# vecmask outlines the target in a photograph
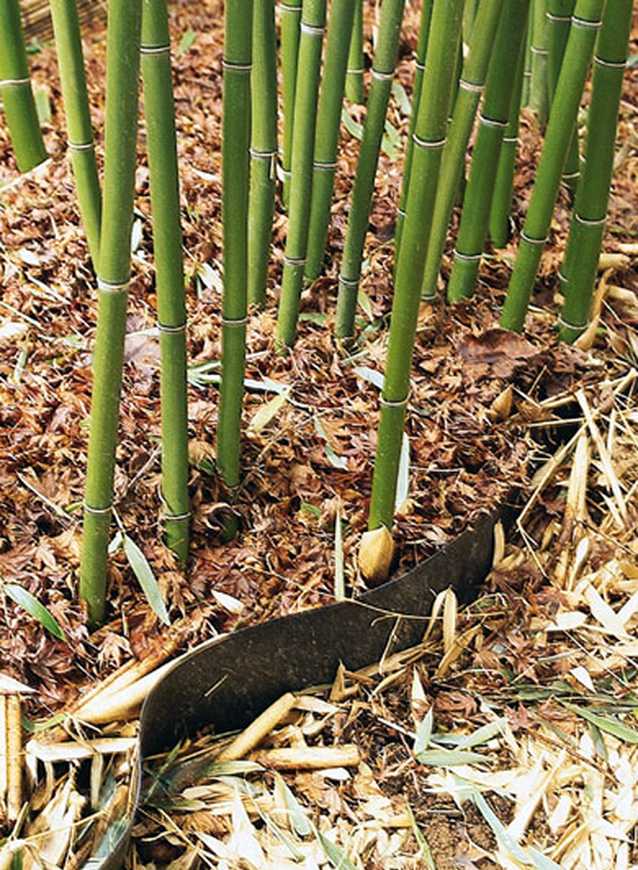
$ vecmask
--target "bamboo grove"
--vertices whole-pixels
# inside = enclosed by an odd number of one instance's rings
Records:
[[[556,324],[560,340],[573,343],[587,329],[611,186],[620,98],[632,19],[632,0],[420,0],[420,31],[415,35],[410,114],[404,145],[401,192],[396,204],[394,281],[368,528],[392,527],[402,439],[409,400],[412,359],[420,303],[437,303],[437,316],[445,317],[445,305],[473,297],[487,244],[499,249],[509,243],[521,111],[533,111],[544,134],[524,223],[515,233],[517,251],[501,316],[504,330],[523,330],[562,184],[571,194],[573,208],[568,242],[559,275],[562,305]],[[324,273],[344,108],[351,102],[366,106],[343,247],[333,284],[335,342],[345,355],[357,347],[357,312],[365,270],[366,241],[382,143],[404,29],[405,0],[230,0],[226,3],[223,72],[223,233],[222,370],[217,434],[217,470],[232,503],[242,484],[241,437],[248,318],[252,309],[276,305],[276,345],[281,354],[294,354],[302,291]],[[141,84],[150,182],[161,357],[162,496],[166,543],[184,564],[188,557],[190,524],[188,447],[186,306],[167,0],[108,0],[105,153],[101,179],[96,159],[76,0],[50,0],[77,203],[96,277],[97,321],[79,589],[95,625],[104,619],[108,550],[112,533],[113,489],[128,293],[131,277],[131,238]],[[19,171],[29,172],[47,158],[31,85],[18,0],[0,0],[0,96]],[[285,212],[287,223],[283,269],[271,268],[274,220]],[[454,209],[460,211],[450,273],[441,274]],[[227,521],[226,536],[238,534],[238,523]]]

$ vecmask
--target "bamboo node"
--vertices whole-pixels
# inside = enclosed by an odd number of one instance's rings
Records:
[[[72,151],[81,152],[93,150],[96,144],[92,141],[85,143],[75,143],[68,139],[67,145],[68,149]]]
[[[325,29],[323,26],[312,25],[302,22],[300,26],[300,30],[301,32],[313,37],[322,37],[324,33]]]
[[[158,328],[161,333],[170,334],[184,334],[187,327],[186,322],[180,325],[174,326],[158,323]]]
[[[285,266],[294,267],[292,268],[305,266],[306,262],[306,257],[301,257],[297,258],[297,257],[284,256],[283,261]]]
[[[589,325],[589,321],[583,324],[575,324],[571,323],[564,319],[563,315],[558,315],[558,322],[560,326],[576,331],[585,331]]]
[[[523,230],[521,233],[521,239],[532,245],[539,246],[544,246],[549,241],[549,236],[546,236],[542,239],[535,239],[531,237]]]
[[[602,22],[602,20],[592,21],[574,16],[572,18],[572,26],[577,27],[591,29],[600,29]]]
[[[230,70],[235,72],[248,73],[252,70],[252,63],[248,63],[234,62],[223,58],[222,65],[223,69]]]
[[[576,213],[574,216],[576,221],[582,225],[591,226],[601,226],[605,224],[607,220],[607,216],[606,215],[599,219],[587,219]]]
[[[626,60],[616,62],[612,61],[608,61],[601,58],[595,55],[594,61],[597,65],[613,69],[619,69],[624,70],[628,64]]]
[[[355,75],[363,74],[365,70],[363,69],[365,68],[347,68],[346,72],[351,75]]]
[[[110,515],[113,507],[112,503],[104,508],[96,508],[91,506],[85,502],[84,507],[85,512],[91,515],[98,516],[103,516]]]
[[[333,162],[313,161],[313,168],[320,171],[335,171],[337,167],[337,162]]]
[[[384,398],[382,394],[380,397],[380,404],[382,407],[393,408],[397,408],[406,407],[409,401],[410,397],[410,392],[403,400],[392,401]]]
[[[128,291],[130,284],[130,279],[125,282],[119,283],[110,282],[100,278],[98,278],[97,285],[99,291],[112,294],[123,293]]]
[[[580,177],[580,171],[573,171],[575,172],[568,173],[564,173],[562,176],[563,180],[572,180]]]
[[[479,83],[475,83],[461,78],[459,81],[459,87],[466,91],[479,94],[483,92],[484,89],[484,85]]]
[[[412,137],[414,144],[421,148],[428,149],[436,149],[444,147],[447,141],[447,137],[439,140],[431,141],[422,139],[414,132]]]
[[[301,5],[293,5],[284,3],[280,3],[279,8],[281,12],[287,12],[291,13],[300,14],[301,12]]]
[[[144,55],[159,55],[171,52],[170,51],[170,44],[167,44],[159,46],[146,46],[142,45],[140,48],[140,53]]]
[[[249,150],[250,157],[254,159],[258,159],[271,160],[276,158],[278,154],[277,150],[262,151],[255,149],[251,147]]]
[[[23,86],[30,84],[30,78],[26,78],[18,79],[7,79],[0,81],[0,88],[7,87]]]
[[[546,18],[551,21],[558,22],[571,22],[571,15],[559,15],[548,11],[546,14]]]
[[[425,68],[425,63],[420,61],[416,58],[415,59],[415,65],[416,69],[422,71],[420,72],[424,72],[426,67]]]
[[[373,77],[379,80],[386,80],[391,81],[394,77],[394,71],[386,72],[377,70],[372,68],[371,72]]]
[[[532,46],[530,48],[531,53],[536,55],[543,56],[548,56],[549,52],[548,50],[543,48]]]
[[[498,128],[506,128],[508,125],[508,121],[503,121],[489,118],[483,114],[479,114],[479,122],[484,125],[493,127]]]
[[[235,319],[230,318],[222,317],[221,323],[223,327],[227,327],[229,328],[245,326],[248,321],[248,316],[244,316],[243,318],[239,318]]]
[[[405,210],[399,207],[397,209],[397,214],[404,218],[408,215],[407,214]]]
[[[346,278],[340,275],[339,278],[339,282],[345,285],[345,286],[357,288],[360,282],[360,279],[352,279]]]
[[[466,254],[455,250],[454,254],[455,258],[463,261],[472,262],[480,261],[482,257],[482,253],[472,254]]]
[[[513,144],[520,144],[520,140],[519,137],[504,137],[502,141],[504,142],[502,143]]]
[[[190,511],[179,514],[172,514],[165,512],[164,515],[164,520],[174,522],[191,520],[192,516],[192,512]]]

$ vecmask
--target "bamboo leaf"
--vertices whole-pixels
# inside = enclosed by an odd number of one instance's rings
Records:
[[[263,430],[275,417],[288,401],[289,391],[285,391],[280,393],[260,407],[252,418],[247,430],[250,435],[257,434]]]
[[[383,374],[366,366],[361,366],[354,369],[356,374],[376,387],[380,390],[383,388],[384,380]]]
[[[38,119],[40,126],[45,126],[51,123],[52,115],[51,103],[47,87],[35,86],[33,90],[34,97]]]
[[[426,751],[417,755],[417,759],[420,763],[432,766],[449,767],[485,762],[485,757],[481,754],[465,750],[454,750],[436,749]]]
[[[332,467],[341,470],[346,470],[348,466],[346,458],[338,455],[330,443],[325,429],[319,417],[315,416],[314,420],[315,430],[318,436],[323,439],[325,443],[324,447],[326,455]]]
[[[418,727],[416,732],[416,736],[413,753],[417,756],[423,753],[428,747],[431,738],[433,725],[433,709],[430,708]]]
[[[420,850],[420,856],[424,863],[425,870],[436,870],[436,866],[428,843],[423,833],[420,829],[413,814],[412,808],[408,805],[407,809],[409,814],[412,828],[414,835]]]
[[[412,109],[412,105],[403,85],[398,81],[396,80],[392,82],[391,92],[400,110],[406,117],[410,117]]]
[[[284,798],[285,803],[290,816],[290,820],[295,831],[299,836],[304,837],[308,836],[312,833],[313,829],[302,806],[298,802],[294,794],[279,773],[275,773],[276,784]]]
[[[356,870],[355,866],[349,859],[344,851],[325,836],[317,830],[316,835],[326,855],[333,866],[339,870]]]
[[[31,593],[18,584],[11,583],[4,586],[4,590],[7,596],[39,622],[48,632],[58,639],[63,641],[66,640],[64,633],[59,624],[46,607],[39,602]]]
[[[348,132],[354,137],[360,140],[363,138],[363,126],[355,121],[350,114],[348,110],[345,107],[342,111],[342,121]]]
[[[337,509],[335,522],[335,597],[337,601],[342,601],[345,597],[344,555],[343,548],[343,539],[342,516],[341,504]]]
[[[188,52],[196,40],[197,34],[192,30],[187,30],[183,35],[179,43],[177,50],[177,55],[179,56],[183,55]]]
[[[373,321],[374,317],[374,313],[372,309],[372,305],[370,299],[365,291],[361,289],[358,290],[357,298],[358,304],[361,308],[369,320]]]
[[[128,561],[152,609],[163,624],[170,625],[170,621],[158,583],[144,554],[138,546],[128,535],[123,535],[124,551]]]
[[[612,735],[625,742],[632,744],[638,744],[638,731],[627,726],[617,720],[593,713],[587,709],[562,700],[563,706],[586,720],[596,726],[599,730]]]

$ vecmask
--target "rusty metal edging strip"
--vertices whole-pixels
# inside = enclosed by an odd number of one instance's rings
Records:
[[[174,745],[183,737],[211,723],[219,733],[243,728],[283,693],[331,682],[341,661],[350,670],[356,670],[380,660],[385,652],[395,652],[418,643],[424,632],[424,621],[438,592],[452,586],[462,604],[473,600],[492,565],[494,525],[500,520],[509,520],[510,509],[502,508],[403,576],[363,595],[360,599],[308,610],[246,628],[201,645],[179,660],[150,694],[142,708],[138,749],[136,810],[140,801],[141,769],[144,759]],[[89,859],[90,870],[119,870],[125,859],[132,826],[132,820],[110,855],[101,862]]]

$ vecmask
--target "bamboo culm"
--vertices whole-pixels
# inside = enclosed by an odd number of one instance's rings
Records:
[[[318,106],[313,171],[311,205],[305,273],[305,278],[311,282],[320,275],[326,246],[337,161],[337,151],[343,104],[349,41],[351,35],[355,5],[353,0],[332,0],[327,35],[323,74]]]
[[[547,0],[548,44],[548,62],[547,69],[550,105],[550,111],[560,72],[571,25],[571,18],[575,4],[575,0]],[[563,182],[568,189],[575,193],[580,173],[580,162],[578,124],[576,124],[563,174]]]
[[[107,571],[107,556],[112,510],[114,473],[125,335],[127,300],[131,266],[131,237],[135,181],[142,0],[108,0],[104,200],[100,238],[97,327],[93,357],[93,384],[85,493],[84,523],[80,571],[80,596],[86,603],[91,624],[99,624],[104,618]]]
[[[434,0],[423,0],[421,14],[417,47],[414,59],[415,72],[412,99],[412,107],[409,124],[400,196],[396,219],[395,242],[395,272],[399,254],[410,179],[414,145],[413,136],[415,129],[418,108],[422,91],[424,73]]]
[[[468,56],[463,68],[452,120],[448,134],[448,141],[443,154],[441,172],[436,198],[429,245],[427,252],[422,285],[422,297],[431,300],[436,296],[438,275],[446,240],[449,223],[458,189],[462,178],[467,147],[470,139],[490,60],[494,47],[494,39],[503,5],[503,0],[485,0],[479,7],[473,26]]]
[[[292,147],[296,83],[298,70],[298,57],[300,37],[300,26],[302,7],[302,0],[288,0],[279,4],[281,27],[282,85],[283,120],[283,135],[281,169],[283,180],[283,204],[286,209],[289,203],[291,171]]]
[[[246,339],[248,255],[249,151],[250,144],[251,110],[252,20],[253,0],[236,0],[225,5],[224,74],[222,160],[223,166],[223,236],[224,276],[222,334],[222,372],[217,439],[217,468],[231,500],[240,484],[240,437],[244,390]],[[237,531],[237,521],[234,515],[226,521],[225,536],[230,539]]]
[[[577,0],[567,45],[550,117],[530,203],[500,322],[503,328],[519,332],[523,327],[533,286],[549,231],[560,185],[561,177],[567,156],[600,23],[604,0]]]
[[[345,87],[345,98],[351,102],[361,104],[365,103],[364,72],[364,35],[363,0],[355,0],[355,6],[353,24],[348,57]]]
[[[485,241],[488,233],[491,201],[498,169],[501,145],[507,125],[515,78],[507,73],[516,68],[523,49],[530,0],[505,0],[493,49],[484,102],[480,113],[478,131],[473,152],[470,176],[464,200],[461,221],[448,288],[448,300],[454,302],[470,296],[475,288]]]
[[[548,53],[547,42],[548,38],[547,5],[547,0],[531,0],[532,6],[532,37],[530,46],[531,60],[530,105],[537,115],[540,124],[543,129],[547,122],[549,112],[548,67]]]
[[[518,145],[518,140],[525,61],[525,48],[522,49],[516,71],[510,107],[508,124],[501,146],[497,172],[491,202],[489,224],[489,237],[494,248],[504,248],[510,239],[511,212]]]
[[[521,99],[521,107],[527,107],[530,103],[532,68],[532,55],[531,51],[532,39],[532,26],[531,15],[528,20],[524,65],[523,81]]]
[[[277,68],[274,0],[261,0],[253,6],[253,65],[251,77],[252,122],[250,155],[251,159],[248,240],[248,302],[261,307],[265,302],[275,200],[277,142]]]
[[[276,339],[279,348],[292,347],[296,336],[301,292],[306,261],[312,188],[319,79],[326,9],[326,0],[304,0],[302,13],[301,36],[299,50],[298,76],[295,97],[295,117],[304,121],[294,124],[292,154],[292,172],[289,209],[288,231],[285,250],[281,295],[279,304]]]
[[[448,47],[458,44],[462,24],[463,0],[438,0],[434,3],[422,93],[418,106],[414,137],[414,150],[404,227],[397,269],[389,335],[389,343],[381,402],[381,412],[372,488],[369,527],[374,530],[382,525],[391,528],[393,521],[397,481],[406,408],[409,396],[410,376],[420,298],[420,289],[434,206],[442,153],[445,144],[449,109],[456,71],[456,56]]]
[[[17,165],[20,172],[27,172],[44,161],[47,157],[34,100],[22,27],[18,0],[0,0],[0,96],[2,100],[8,129]]]
[[[372,82],[368,98],[367,111],[349,212],[348,224],[340,273],[336,320],[336,334],[338,338],[346,338],[353,335],[359,283],[361,276],[361,266],[378,163],[380,146],[382,141],[397,55],[405,0],[384,0],[381,10],[377,41],[372,70]]]
[[[168,20],[166,0],[143,0],[141,63],[144,92],[144,110],[149,168],[161,361],[162,489],[166,542],[182,563],[188,558],[190,513],[189,492],[186,323],[186,315],[177,148]]]
[[[66,119],[69,154],[74,176],[79,209],[92,261],[95,269],[99,267],[99,244],[102,208],[102,197],[95,152],[94,138],[90,112],[79,19],[75,0],[51,0],[50,4]]]
[[[632,0],[607,0],[602,29],[596,46],[591,101],[588,116],[587,150],[583,173],[577,192],[573,219],[562,272],[564,301],[560,322],[560,339],[567,342],[574,342],[587,327],[600,252],[603,238],[613,170],[618,115],[632,19]]]

